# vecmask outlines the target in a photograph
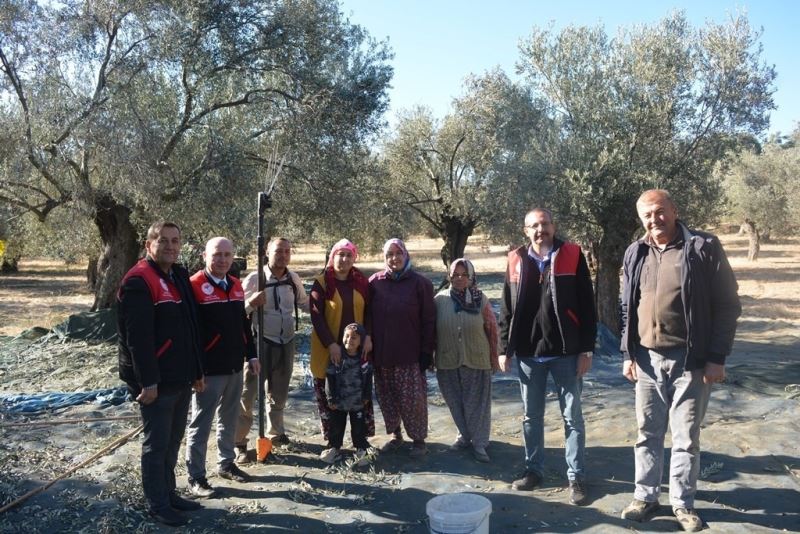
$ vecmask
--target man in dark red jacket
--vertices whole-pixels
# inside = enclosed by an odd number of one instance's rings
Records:
[[[228,274],[234,259],[233,243],[224,237],[215,237],[208,242],[203,253],[205,268],[191,276],[192,290],[197,301],[203,346],[202,362],[205,381],[205,390],[194,394],[192,404],[192,417],[188,428],[186,460],[190,491],[196,496],[211,497],[216,493],[206,479],[206,452],[211,425],[216,413],[216,434],[218,450],[217,474],[223,478],[245,483],[251,478],[233,463],[236,456],[234,445],[236,428],[243,385],[242,370],[246,360],[254,373],[258,374],[260,370],[249,320],[245,312],[244,293],[240,280]]]
[[[516,356],[524,410],[523,431],[526,459],[526,474],[512,485],[514,489],[528,491],[541,484],[544,467],[544,416],[547,375],[551,375],[556,386],[566,435],[565,452],[570,490],[569,501],[579,506],[587,502],[584,461],[585,433],[581,403],[582,377],[590,370],[596,334],[596,315],[591,278],[586,261],[578,245],[555,238],[555,227],[550,210],[536,207],[526,215],[524,231],[530,242],[530,247],[521,247],[509,253],[499,319],[501,352],[499,363],[503,372],[509,369],[508,357]]]
[[[192,387],[201,392],[204,386],[201,366],[196,304],[192,292],[187,271],[176,263],[181,244],[180,228],[174,223],[161,221],[149,227],[145,246],[147,255],[128,271],[122,281],[118,294],[119,374],[140,406],[144,430],[141,465],[143,489],[151,515],[159,522],[173,526],[184,525],[188,520],[180,512],[202,508],[199,504],[177,496],[174,471],[185,428]]]

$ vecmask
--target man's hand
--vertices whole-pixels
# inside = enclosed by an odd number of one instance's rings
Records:
[[[499,368],[501,372],[508,372],[509,370],[509,358],[505,355],[500,355],[499,354],[498,359]]]
[[[194,381],[192,385],[193,390],[198,393],[202,393],[203,392],[205,388],[205,384],[204,377],[201,377],[201,378]]]
[[[372,352],[372,348],[373,346],[371,336],[367,335],[366,335],[363,340],[362,345],[362,352],[364,356],[370,355],[368,354]]]
[[[725,365],[708,362],[705,364],[703,380],[707,384],[720,383],[724,381],[726,376],[724,366]]]
[[[341,356],[341,347],[335,343],[331,343],[328,347],[329,354],[331,361],[334,365],[340,365],[342,357]]]
[[[259,361],[258,358],[253,358],[248,361],[248,367],[249,371],[253,374],[258,375],[260,374],[261,366]]]
[[[577,372],[576,374],[578,378],[582,378],[591,369],[592,363],[592,352],[584,352],[578,354],[577,359]]]
[[[623,365],[623,370],[622,374],[631,382],[635,383],[638,379],[635,361],[629,359],[625,359]]]
[[[262,306],[266,304],[266,299],[264,291],[258,291],[249,297],[246,302],[246,306],[252,309]]]
[[[136,397],[136,401],[143,405],[148,405],[153,403],[157,399],[158,395],[157,387],[150,389],[142,389],[141,393]]]

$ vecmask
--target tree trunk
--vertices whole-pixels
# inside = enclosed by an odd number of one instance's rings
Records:
[[[136,261],[141,250],[136,229],[131,221],[131,210],[127,207],[120,204],[110,196],[102,196],[96,200],[94,222],[98,229],[103,247],[97,263],[95,290],[95,299],[92,307],[93,311],[113,307],[115,303],[115,295],[123,276]]]
[[[17,255],[13,256],[4,255],[0,264],[0,273],[16,273],[19,269],[18,264],[21,257]]]
[[[596,251],[597,269],[595,288],[595,296],[598,313],[598,320],[607,326],[614,334],[619,335],[620,331],[620,291],[621,269],[624,253],[628,243],[623,241],[617,233],[605,232],[605,236],[600,241]]]
[[[450,265],[455,259],[464,257],[464,252],[468,239],[472,234],[476,226],[474,222],[470,221],[465,222],[460,219],[453,217],[443,217],[444,224],[440,231],[444,242],[441,252],[441,257],[445,267],[445,271],[449,270]],[[439,288],[440,289],[445,287],[450,283],[446,276]]]
[[[96,255],[92,255],[89,259],[87,263],[86,275],[87,281],[87,285],[90,290],[94,292],[97,286],[98,276],[98,259],[99,259]]]
[[[748,255],[747,257],[748,261],[757,261],[760,250],[760,245],[759,232],[754,222],[746,218],[744,223],[741,227],[745,234],[747,234],[749,243],[748,248]]]
[[[469,237],[471,236],[475,228],[475,223],[469,221],[465,222],[456,218],[445,218],[444,225],[441,235],[444,241],[444,244],[441,250],[441,257],[447,270],[454,259],[463,257],[465,248]]]

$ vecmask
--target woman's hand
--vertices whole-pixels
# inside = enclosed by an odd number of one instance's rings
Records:
[[[335,343],[331,343],[328,347],[329,354],[331,362],[336,365],[340,365],[342,357],[341,356],[341,347]]]
[[[510,367],[509,362],[509,358],[505,355],[499,355],[498,360],[499,368],[501,372],[508,372]]]

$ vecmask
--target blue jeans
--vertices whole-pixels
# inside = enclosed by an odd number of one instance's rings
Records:
[[[570,481],[585,479],[584,461],[585,445],[585,430],[581,404],[582,379],[577,377],[577,355],[556,358],[544,363],[537,362],[532,358],[517,358],[519,379],[524,410],[523,433],[526,461],[526,471],[531,472],[543,477],[544,469],[544,416],[547,379],[548,373],[552,376],[558,395],[565,433],[565,455],[567,466],[567,476]]]
[[[151,511],[160,511],[170,507],[170,494],[176,492],[175,469],[177,463],[179,450],[184,434],[191,397],[191,389],[188,384],[176,392],[164,393],[160,391],[155,401],[149,405],[139,405],[144,426],[141,462],[141,471],[144,494]]]

